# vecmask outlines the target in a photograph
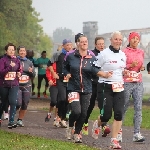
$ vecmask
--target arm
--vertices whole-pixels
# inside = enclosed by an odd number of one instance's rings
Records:
[[[65,59],[63,63],[63,69],[62,67],[63,70],[62,71],[65,76],[68,75],[68,77],[71,76],[70,71],[69,57],[69,54]]]
[[[1,63],[0,68],[0,76],[4,77],[8,72],[12,70],[12,66],[10,64],[6,69],[5,67],[5,63],[3,58],[1,59],[0,60],[0,65]]]

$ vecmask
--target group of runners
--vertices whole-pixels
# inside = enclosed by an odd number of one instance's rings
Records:
[[[71,40],[65,38],[62,42],[62,49],[54,53],[50,60],[46,56],[46,51],[43,51],[40,58],[34,62],[32,51],[28,51],[28,55],[25,47],[21,46],[17,48],[18,53],[17,57],[15,54],[16,48],[11,42],[5,46],[5,55],[0,60],[0,94],[1,98],[0,111],[0,123],[1,123],[3,111],[10,106],[8,128],[14,128],[18,126],[22,127],[24,125],[22,121],[26,112],[30,97],[31,88],[34,96],[34,85],[33,80],[35,76],[35,67],[38,67],[40,73],[38,73],[38,97],[40,97],[41,82],[43,78],[46,80],[45,90],[42,95],[46,96],[46,89],[49,87],[50,97],[50,106],[44,122],[48,122],[52,116],[53,109],[55,109],[54,122],[54,126],[66,128],[66,138],[69,140],[73,139],[75,143],[82,143],[82,134],[87,135],[89,134],[88,125],[89,118],[95,105],[95,101],[98,100],[98,106],[100,110],[100,114],[97,114],[97,120],[93,123],[92,136],[94,139],[98,139],[100,132],[103,138],[107,136],[111,131],[110,147],[114,149],[121,149],[120,141],[122,143],[122,123],[124,119],[126,111],[127,111],[130,98],[132,96],[134,103],[134,116],[133,121],[134,125],[133,142],[145,142],[145,137],[140,132],[140,128],[142,120],[142,108],[143,86],[141,71],[145,71],[144,62],[144,51],[138,48],[138,45],[140,41],[140,35],[135,32],[129,33],[129,43],[125,49],[121,50],[121,47],[123,38],[120,32],[116,31],[111,34],[109,47],[105,49],[104,38],[100,37],[95,37],[95,46],[94,50],[88,50],[88,38],[82,33],[78,33],[75,37],[75,41],[76,47],[74,48]],[[114,119],[111,130],[107,124],[114,113]],[[14,119],[17,110],[20,112],[16,123]],[[149,73],[149,63],[147,68]],[[31,86],[30,80],[33,82]]]

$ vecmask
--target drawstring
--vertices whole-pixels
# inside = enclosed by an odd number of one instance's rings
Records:
[[[103,91],[103,107],[100,111],[100,116],[103,116],[104,112],[104,106],[106,103],[106,98],[104,98],[105,85],[105,84],[104,82]]]

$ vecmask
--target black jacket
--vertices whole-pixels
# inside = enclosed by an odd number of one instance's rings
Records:
[[[88,50],[87,55],[82,58],[82,56],[80,55],[78,50],[74,50],[76,51],[72,51],[68,53],[67,54],[64,63],[63,71],[65,75],[70,73],[71,74],[71,78],[69,80],[67,89],[68,91],[77,92],[81,92],[88,93],[92,92],[92,83],[91,78],[92,80],[92,74],[96,75],[99,71],[99,68],[94,65],[93,63],[96,59],[93,53],[93,52]]]

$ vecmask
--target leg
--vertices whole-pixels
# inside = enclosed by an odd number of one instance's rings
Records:
[[[38,90],[38,97],[40,97],[40,92],[41,84],[43,79],[43,75],[38,75],[38,88],[37,86]]]
[[[142,105],[143,91],[143,83],[135,83],[135,88],[134,86],[132,97],[133,95],[134,105],[134,132],[135,134],[140,132],[140,128],[142,120]]]
[[[135,83],[124,83],[124,99],[125,97],[124,101],[125,99],[124,104],[124,109],[123,116],[123,120],[124,122],[125,114],[128,108],[131,95],[133,90],[134,84]]]
[[[85,124],[89,123],[88,122],[88,118],[89,120],[90,114],[91,114],[93,109],[95,105],[95,101],[97,97],[97,84],[92,84],[92,94],[90,100],[90,104],[88,108],[87,115],[87,116],[85,120]]]
[[[14,86],[16,87],[9,88],[9,93],[8,97],[10,106],[10,113],[9,122],[12,123],[14,122],[14,119],[16,112],[17,96],[19,88],[18,86]]]
[[[120,130],[122,124],[122,120],[124,105],[124,91],[120,92],[118,92],[114,93],[113,105],[114,115],[114,120],[112,126],[112,138],[117,138],[117,136]]]
[[[87,94],[85,94],[81,93],[80,96],[80,101],[81,109],[81,113],[79,117],[76,121],[75,128],[75,134],[80,134],[80,132],[82,129],[82,127],[86,118],[87,112],[90,102],[91,93]]]
[[[45,81],[45,89],[44,94],[46,97],[46,92],[49,85],[48,82],[48,80],[45,73],[44,77]]]

